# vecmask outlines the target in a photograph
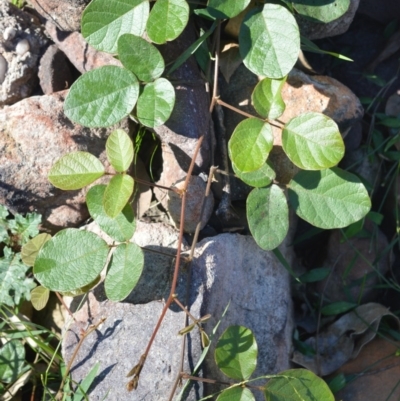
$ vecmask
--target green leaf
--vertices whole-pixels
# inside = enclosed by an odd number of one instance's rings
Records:
[[[250,0],[234,0],[236,1],[228,0],[209,0],[208,3],[207,10],[213,17],[221,19],[232,18],[236,16],[241,12],[246,9],[246,7],[250,4]]]
[[[186,0],[157,0],[152,9],[146,27],[149,38],[154,42],[158,44],[162,44],[168,41],[171,41],[175,39],[179,36],[186,26],[189,18],[189,7]]]
[[[18,244],[23,245],[28,242],[30,237],[36,236],[39,232],[39,226],[42,221],[42,215],[35,213],[27,213],[25,217],[18,213],[14,215],[14,219],[8,221],[8,229],[14,234],[18,236]]]
[[[0,304],[4,304],[13,307],[19,304],[22,299],[30,300],[30,292],[36,285],[33,279],[26,277],[29,267],[23,264],[20,258],[20,253],[14,254],[10,248],[6,247],[3,249],[4,257],[0,259]]]
[[[224,332],[219,339],[215,351],[215,358],[218,368],[227,376],[236,380],[248,380],[255,369],[257,362],[258,347],[254,336],[251,330],[242,326],[229,326]]]
[[[113,253],[109,266],[105,280],[105,290],[107,297],[111,300],[116,302],[121,301],[128,296],[137,284],[142,273],[144,262],[144,258],[143,253],[140,247],[133,243],[125,243],[117,246]]]
[[[39,311],[40,310],[44,309],[49,299],[50,291],[46,288],[42,286],[38,286],[32,290],[31,293],[31,302],[34,308]]]
[[[254,395],[252,393],[248,388],[241,387],[235,386],[237,387],[232,387],[225,390],[219,395],[216,401],[255,401]]]
[[[121,129],[116,129],[118,130],[113,131],[107,140],[106,145],[106,149],[107,157],[110,163],[115,170],[122,173],[126,171],[129,167],[133,160],[134,153],[133,144],[131,139],[125,131]]]
[[[17,380],[19,375],[23,372],[24,368],[25,360],[25,349],[23,345],[20,341],[13,340],[4,344],[0,349],[0,381],[6,383],[13,383]]]
[[[260,81],[256,86],[252,94],[252,100],[255,110],[264,118],[271,119],[275,119],[281,116],[285,109],[285,104],[282,98],[281,94],[281,90],[285,82],[287,77],[278,80],[274,79],[266,78]]]
[[[307,17],[313,20],[318,23],[328,23],[335,20],[339,18],[346,13],[349,8],[350,4],[350,0],[341,0],[325,1],[321,2],[321,0],[292,0],[292,3],[296,11],[303,16]]]
[[[291,161],[300,168],[307,170],[318,170],[336,166],[344,155],[344,143],[342,137],[336,124],[332,119],[320,113],[310,112],[298,116],[290,120],[285,126],[282,132],[282,145],[285,152]]]
[[[118,43],[118,52],[119,58],[123,65],[137,76],[140,81],[147,82],[153,81],[161,76],[164,71],[165,66],[163,57],[156,47],[142,38],[131,34],[125,34],[120,37]]]
[[[103,198],[103,203],[104,209],[107,215],[112,218],[116,218],[121,212],[124,208],[128,202],[133,192],[134,184],[133,178],[131,176],[118,174],[113,177],[110,181],[105,190]]]
[[[120,121],[130,113],[135,105],[139,94],[139,84],[135,75],[126,69],[121,67],[108,65],[87,72],[77,79],[71,87],[64,103],[64,111],[67,117],[73,121],[88,127],[108,127]]]
[[[78,386],[77,387],[74,394],[72,401],[81,401],[85,399],[86,401],[87,397],[87,393],[90,387],[94,381],[97,375],[98,370],[100,366],[100,364],[98,361],[93,367]],[[69,387],[68,390],[66,391],[69,391]],[[67,401],[69,401],[68,398]]]
[[[104,175],[105,171],[104,167],[98,158],[88,152],[78,151],[76,152],[72,152],[65,155],[54,164],[49,173],[48,180],[56,187],[65,190],[74,190],[82,188],[92,183],[96,180]]]
[[[37,255],[44,243],[48,241],[52,236],[46,233],[41,233],[32,239],[22,247],[21,252],[21,257],[24,264],[28,266],[33,266]]]
[[[141,36],[144,32],[149,14],[149,4],[148,0],[120,0],[116,1],[104,0],[93,0],[86,8],[82,16],[82,27],[81,31],[83,36],[89,44],[98,50],[113,53],[117,52],[117,43],[120,36],[127,33]]]
[[[363,218],[369,211],[371,207],[371,202],[366,189],[359,179],[354,175],[335,167],[335,168],[319,171],[301,171],[289,182],[289,201],[298,216],[315,226],[323,229],[342,228]]]
[[[300,51],[300,40],[299,29],[293,16],[285,7],[275,4],[265,4],[261,12],[259,9],[254,9],[247,14],[241,26],[239,37],[239,49],[244,63],[249,70],[256,74],[276,79],[282,78],[288,74],[296,62]]]
[[[343,301],[338,301],[325,306],[321,308],[321,313],[326,316],[329,316],[341,314],[346,312],[357,307],[357,304],[349,302]]]
[[[143,91],[138,100],[137,109],[137,117],[142,124],[148,127],[153,128],[164,124],[170,116],[174,107],[175,101],[175,92],[174,88],[170,82],[164,78],[160,78],[152,83],[149,83],[145,86]]]
[[[334,397],[325,381],[310,371],[305,369],[291,369],[281,373],[269,380],[265,387],[264,394],[266,401],[334,401]]]
[[[306,273],[302,274],[299,278],[302,283],[309,283],[321,281],[325,279],[329,274],[331,270],[332,269],[326,268],[316,268],[311,270]]]
[[[86,201],[90,215],[96,222],[102,230],[115,240],[121,242],[130,240],[134,233],[136,227],[136,223],[131,205],[127,203],[120,213],[114,218],[109,217],[105,211],[103,204],[104,195],[107,185],[96,185],[89,190],[86,197]]]
[[[94,281],[100,273],[106,262],[109,250],[107,243],[95,234],[87,231],[69,228],[61,231],[44,244],[36,258],[33,271],[36,279],[45,287],[52,291],[64,292],[78,289]]]
[[[269,185],[275,178],[275,173],[271,165],[268,161],[259,169],[249,172],[241,172],[232,161],[232,168],[236,176],[248,185],[255,187],[264,187]]]
[[[235,129],[228,143],[228,149],[230,158],[237,168],[242,172],[248,172],[260,169],[264,165],[273,146],[273,136],[271,128],[269,124],[256,118],[249,118],[240,122]]]
[[[60,291],[61,296],[76,297],[85,294],[96,286],[101,280],[101,275],[99,274],[95,279],[88,284],[82,287],[69,291]]]
[[[246,212],[250,231],[258,245],[265,250],[271,250],[276,248],[283,241],[287,234],[289,225],[289,219],[288,208],[286,198],[284,193],[278,186],[274,184],[267,188],[256,188],[252,190],[248,196],[246,203]]]

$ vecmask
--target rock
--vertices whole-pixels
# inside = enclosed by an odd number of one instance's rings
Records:
[[[348,10],[339,18],[335,20],[328,23],[320,23],[299,15],[295,15],[300,29],[301,34],[305,36],[311,40],[320,39],[339,35],[347,31],[354,18],[356,12],[360,2],[360,0],[350,0],[350,4]]]
[[[69,88],[72,83],[72,77],[70,68],[69,68],[67,59],[64,53],[60,51],[56,45],[50,45],[40,60],[39,71],[39,77],[40,85],[45,95],[48,95]]]
[[[189,182],[187,190],[186,201],[184,227],[184,232],[189,233],[194,233],[197,225],[201,217],[201,225],[200,229],[204,228],[210,217],[213,211],[214,203],[214,199],[212,193],[209,194],[207,198],[205,198],[204,209],[203,213],[201,216],[202,208],[202,202],[200,202],[205,195],[207,184],[200,176],[192,176]],[[177,229],[180,226],[182,198],[179,194],[171,190],[168,194],[169,199],[168,204],[168,212],[175,223]],[[182,190],[184,186],[185,180],[181,180],[173,186],[175,189]]]
[[[38,61],[48,40],[44,34],[41,26],[37,25],[33,17],[18,8],[6,0],[0,0],[0,32],[4,33],[0,37],[0,107],[4,105],[9,105],[29,96],[34,89],[37,83],[37,79]]]
[[[98,51],[87,44],[82,36],[79,32],[66,33],[61,31],[50,21],[46,21],[45,26],[46,32],[57,46],[63,52],[78,71],[82,73],[106,65],[112,65],[121,66],[122,64],[110,54]]]
[[[12,106],[4,107],[0,112],[0,136],[3,145],[0,149],[0,203],[8,207],[12,212],[25,213],[29,211],[35,211],[43,215],[44,227],[52,231],[56,231],[65,227],[75,227],[88,217],[88,212],[84,203],[86,190],[74,191],[64,191],[54,188],[47,179],[50,169],[55,162],[67,153],[73,151],[88,151],[97,156],[106,164],[105,149],[105,142],[108,135],[115,127],[107,129],[88,129],[72,123],[63,113],[63,104],[67,91],[56,94],[25,99]],[[125,120],[120,126],[129,131],[129,123]]]
[[[81,18],[83,11],[90,0],[29,0],[30,3],[42,17],[51,20],[63,31],[80,31]]]
[[[382,338],[376,338],[375,340],[364,347],[357,358],[349,362],[338,371],[336,372],[335,376],[340,373],[344,374],[348,378],[352,377],[354,379],[348,381],[344,388],[337,392],[335,396],[337,400],[350,401],[381,400],[395,400],[400,398],[400,388],[398,385],[398,380],[400,372],[400,367],[397,354],[398,346],[395,342]]]
[[[384,276],[388,271],[390,266],[388,253],[382,255],[382,252],[388,247],[388,242],[384,234],[368,220],[365,220],[364,229],[368,237],[354,237],[342,242],[342,235],[340,230],[334,230],[329,240],[328,247],[328,253],[324,265],[333,269],[332,274],[326,279],[317,283],[315,287],[318,293],[323,293],[325,298],[331,302],[344,301],[363,303],[370,301],[376,301],[379,293],[375,286],[380,282],[380,277]],[[370,240],[374,234],[373,241]]]
[[[97,361],[101,362],[100,374],[96,379],[90,395],[90,400],[100,400],[111,388],[113,398],[121,401],[135,399],[166,400],[179,370],[179,358],[182,340],[175,334],[183,328],[184,313],[173,306],[169,309],[142,371],[138,388],[133,394],[126,391],[125,386],[128,380],[125,376],[142,355],[163,306],[161,302],[153,300],[168,296],[171,274],[171,258],[145,250],[145,274],[152,279],[143,279],[144,290],[140,290],[141,282],[124,303],[115,303],[105,300],[101,285],[92,292],[76,315],[77,321],[71,324],[64,338],[63,349],[65,360],[69,361],[79,339],[80,330],[88,327],[88,323],[96,323],[103,315],[107,320],[83,342],[72,368],[73,381],[80,381]],[[291,345],[292,325],[289,275],[272,253],[261,250],[251,237],[232,234],[223,234],[201,241],[196,248],[190,283],[190,312],[196,317],[210,313],[212,317],[205,327],[208,334],[221,317],[223,311],[230,301],[228,312],[221,322],[218,337],[227,326],[234,324],[245,325],[254,331],[259,349],[258,368],[255,374],[274,373],[288,368]],[[138,221],[134,240],[145,248],[170,253],[176,248],[178,233],[161,224],[148,224]],[[185,372],[191,371],[197,362],[201,351],[198,332],[194,330],[189,335],[185,358],[190,360],[190,368],[185,361]],[[216,371],[212,348],[207,355],[204,368],[209,378],[222,379],[222,374]],[[187,270],[183,269],[180,274],[177,292],[181,301],[185,300],[187,277]],[[186,399],[195,400],[203,396],[202,384],[196,384]],[[281,251],[290,263],[292,259],[292,249],[282,246]],[[73,310],[80,302],[79,297],[72,302]],[[93,222],[89,229],[97,231]],[[214,389],[207,389],[208,393]]]

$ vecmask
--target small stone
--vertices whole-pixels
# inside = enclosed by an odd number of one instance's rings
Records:
[[[5,58],[0,54],[0,84],[2,84],[4,82],[8,66],[8,64]]]
[[[12,40],[15,36],[17,32],[15,28],[11,27],[7,27],[4,31],[3,33],[3,37],[5,41]]]
[[[18,43],[15,50],[17,54],[22,55],[26,53],[30,50],[30,46],[28,41],[27,39],[23,39],[18,42]]]

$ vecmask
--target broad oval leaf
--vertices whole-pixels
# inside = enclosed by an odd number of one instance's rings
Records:
[[[286,107],[281,95],[281,90],[285,82],[287,77],[280,79],[274,79],[266,78],[260,81],[256,86],[252,94],[252,102],[257,113],[264,118],[271,119],[276,119],[282,115]]]
[[[246,203],[246,213],[250,230],[257,244],[264,250],[272,250],[282,243],[287,234],[289,226],[289,215],[287,201],[284,193],[278,186],[274,184],[267,188],[256,188],[249,193]]]
[[[282,145],[285,152],[291,161],[300,168],[307,170],[317,170],[329,168],[335,166],[343,158],[345,149],[343,139],[335,122],[330,118],[320,113],[310,112],[298,116],[290,120],[285,126],[282,132]]]
[[[221,19],[232,18],[236,16],[245,9],[249,5],[251,0],[234,0],[236,1],[228,0],[208,0],[207,10],[212,17]]]
[[[143,253],[140,247],[133,243],[125,243],[117,246],[112,255],[105,280],[105,291],[108,298],[113,301],[121,301],[129,295],[138,282],[142,272],[144,263],[144,258]]]
[[[49,289],[46,288],[42,286],[38,286],[32,290],[31,293],[31,302],[33,307],[38,311],[44,309],[49,299],[50,293]]]
[[[309,0],[306,2],[303,0],[292,0],[293,6],[298,13],[303,16],[307,17],[315,22],[320,23],[328,23],[335,20],[339,18],[345,14],[349,8],[350,4],[350,0],[339,0],[327,1],[321,2],[321,0]]]
[[[148,20],[146,29],[149,37],[154,43],[161,44],[175,39],[179,36],[186,26],[189,18],[189,7],[186,0],[157,0],[152,9]]]
[[[96,286],[101,280],[101,275],[99,274],[95,279],[88,284],[84,286],[70,291],[65,291],[59,293],[63,296],[76,297],[85,294]]]
[[[111,53],[117,52],[117,43],[120,36],[127,33],[141,36],[144,32],[149,14],[149,0],[120,0],[116,1],[104,0],[92,0],[83,13],[81,25],[82,27],[81,31],[83,36],[89,44],[98,50]]]
[[[105,211],[103,204],[104,195],[107,185],[96,185],[89,190],[86,196],[86,201],[89,212],[91,216],[105,233],[106,233],[115,240],[121,242],[130,240],[134,233],[136,227],[136,223],[131,205],[127,203],[120,213],[114,218],[109,217]]]
[[[247,380],[255,370],[257,362],[258,347],[257,346],[256,340],[251,330],[242,326],[229,326],[224,332],[219,339],[215,351],[215,360],[220,370],[227,376],[236,380]]]
[[[248,172],[256,170],[262,167],[265,163],[272,148],[273,144],[273,136],[271,127],[268,123],[256,118],[249,118],[240,122],[235,129],[228,143],[228,149],[230,157],[232,161],[241,172]]]
[[[15,340],[11,340],[4,344],[0,349],[0,382],[7,383],[14,383],[18,378],[24,370],[25,362],[25,350],[24,346],[21,341]]]
[[[267,382],[264,392],[265,399],[268,401],[282,400],[287,401],[334,401],[334,397],[327,384],[324,380],[317,376],[311,371],[304,369],[291,369],[276,375]]]
[[[116,66],[104,66],[97,69],[87,72],[77,79],[71,87],[64,103],[64,111],[67,117],[73,121],[88,127],[107,127],[117,123],[131,112],[136,103],[139,92],[139,84],[137,79],[134,74],[124,68]]]
[[[155,81],[146,85],[138,100],[137,109],[137,117],[142,124],[148,127],[153,128],[164,124],[170,116],[174,107],[175,101],[175,90],[171,83],[166,78],[160,78]]]
[[[128,202],[133,192],[134,184],[133,178],[131,176],[123,174],[118,174],[113,177],[110,181],[105,190],[103,198],[103,203],[104,209],[107,215],[112,218],[116,218],[121,212],[124,208]]]
[[[52,291],[63,292],[72,291],[85,286],[95,280],[105,265],[109,249],[107,243],[95,234],[88,231],[70,228],[59,232],[43,245],[35,261],[33,272],[37,280],[45,287]]]
[[[56,187],[65,190],[74,190],[82,188],[92,183],[96,180],[104,175],[105,171],[104,167],[98,158],[87,152],[79,151],[77,152],[72,152],[65,155],[54,164],[49,173],[48,180]]]
[[[226,389],[222,392],[218,397],[216,401],[255,401],[254,395],[252,393],[248,388],[237,386]]]
[[[355,175],[335,167],[335,168],[319,171],[301,171],[289,182],[289,201],[298,216],[307,221],[314,226],[325,229],[342,228],[359,220],[365,216],[369,211],[371,207],[371,202],[366,189],[359,179]]]
[[[297,60],[300,50],[300,37],[298,25],[292,14],[285,7],[275,4],[265,4],[261,12],[260,9],[254,9],[247,14],[241,26],[239,37],[239,49],[244,63],[249,70],[256,74],[276,79],[282,78],[290,72]]]
[[[125,131],[121,129],[117,129],[111,133],[107,140],[106,145],[106,149],[107,157],[110,163],[115,170],[122,173],[128,169],[133,160],[134,152],[132,140],[129,136]]]
[[[125,34],[120,37],[118,43],[118,52],[119,58],[123,65],[137,76],[140,81],[147,82],[153,81],[161,76],[164,71],[165,65],[162,55],[156,47],[142,38],[131,34]]]
[[[255,187],[265,187],[269,185],[275,178],[275,172],[270,164],[267,159],[267,161],[260,169],[249,172],[242,172],[238,169],[234,163],[232,163],[232,168],[237,177],[241,179],[245,184]]]
[[[22,247],[21,252],[21,258],[24,264],[28,266],[33,266],[37,255],[39,251],[46,241],[47,242],[51,237],[51,235],[46,233],[41,233],[36,236],[30,240]]]

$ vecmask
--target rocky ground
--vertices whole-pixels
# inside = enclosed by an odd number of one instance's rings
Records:
[[[399,48],[400,8],[395,1],[352,1],[348,12],[338,23],[328,26],[301,25],[305,34],[323,49],[343,54],[353,59],[352,63],[309,52],[290,74],[282,91],[286,107],[282,122],[305,111],[322,112],[336,121],[344,138],[347,151],[341,166],[360,175],[373,194],[374,211],[385,214],[382,225],[367,220],[361,234],[344,242],[341,230],[312,232],[308,225],[291,215],[291,233],[279,249],[298,276],[315,267],[329,267],[333,271],[324,281],[306,284],[295,282],[273,254],[259,249],[249,234],[243,206],[249,190],[235,179],[230,180],[232,209],[226,208],[226,177],[219,176],[205,202],[200,235],[191,269],[183,269],[177,291],[195,316],[211,313],[212,317],[205,327],[210,333],[229,303],[228,315],[222,320],[220,331],[232,324],[246,325],[255,332],[259,349],[258,373],[272,373],[300,365],[331,378],[343,373],[354,379],[336,395],[338,400],[395,400],[400,396],[397,384],[400,366],[394,355],[399,337],[387,341],[367,328],[371,326],[376,332],[383,318],[398,324],[395,314],[399,305],[396,287],[399,276],[396,221],[398,177],[389,173],[398,159],[390,160],[379,147],[379,139],[398,134],[378,122],[385,116],[400,117]],[[106,163],[104,147],[108,135],[114,129],[88,129],[73,123],[63,114],[63,102],[70,86],[81,73],[106,64],[119,64],[118,60],[87,46],[79,32],[81,14],[88,0],[29,0],[22,11],[5,0],[0,0],[0,195],[0,202],[16,213],[35,211],[43,215],[43,229],[52,233],[66,227],[81,227],[98,232],[98,225],[88,222],[89,215],[85,205],[86,190],[65,192],[54,188],[46,178],[52,164],[65,153],[77,150],[90,151]],[[178,237],[180,200],[167,191],[140,184],[133,204],[140,219],[133,240],[145,249],[145,268],[140,284],[123,303],[107,301],[101,284],[93,290],[78,311],[79,297],[67,301],[76,314],[76,320],[64,328],[63,353],[67,362],[71,357],[82,329],[106,316],[106,321],[83,344],[74,362],[72,374],[75,381],[82,380],[96,361],[101,361],[100,371],[90,394],[90,400],[100,400],[112,389],[108,400],[165,400],[179,372],[181,338],[175,334],[185,325],[185,314],[177,308],[170,309],[143,371],[139,388],[133,395],[125,391],[126,374],[142,353],[168,294]],[[177,87],[177,104],[169,122],[155,130],[156,143],[148,133],[139,152],[136,175],[146,181],[153,179],[167,188],[184,178],[198,138],[205,133],[205,139],[190,187],[183,249],[188,251],[198,221],[210,166],[222,163],[220,132],[222,126],[228,137],[242,117],[236,113],[218,108],[213,120],[209,113],[209,96],[202,85],[182,86]],[[221,75],[219,83],[221,99],[251,114],[251,93],[259,78],[237,63]],[[352,301],[362,305],[357,310],[365,325],[356,324],[354,315],[344,315],[338,320],[322,318],[317,309],[322,297],[327,301]],[[189,336],[184,367],[186,371],[192,370],[202,352],[199,336],[195,332]],[[194,40],[194,29],[190,26],[177,42],[163,50],[166,61],[172,60]],[[174,73],[176,79],[196,82],[202,79],[194,58]],[[210,349],[201,375],[224,380],[216,370]],[[188,400],[197,400],[204,390],[200,384],[189,388]],[[319,356],[304,355],[300,348],[319,343]],[[118,125],[134,136],[138,129],[128,118]],[[275,159],[281,158],[279,132],[275,132]],[[294,173],[287,166],[281,169],[290,176]],[[386,277],[392,284],[389,288],[382,286]]]

